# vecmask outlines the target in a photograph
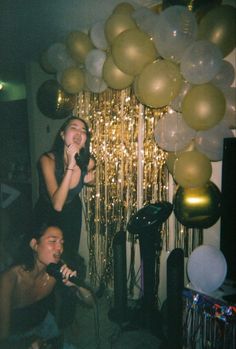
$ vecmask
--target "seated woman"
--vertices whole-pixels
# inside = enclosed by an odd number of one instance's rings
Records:
[[[16,348],[19,349],[66,348],[66,344],[52,344],[60,334],[53,315],[50,311],[50,297],[56,283],[56,279],[47,273],[47,266],[51,263],[59,263],[63,252],[63,233],[58,227],[54,226],[43,225],[40,229],[34,230],[32,236],[27,238],[27,242],[24,243],[24,249],[21,250],[21,256],[17,262],[5,271],[0,274],[0,349]],[[72,271],[64,263],[60,269],[64,285],[73,289],[76,295],[80,297],[80,288],[68,280],[70,276],[76,276],[76,271]]]

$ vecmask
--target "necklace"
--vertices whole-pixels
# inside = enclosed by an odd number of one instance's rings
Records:
[[[45,276],[45,280],[42,285],[43,287],[47,287],[46,286],[48,283],[49,279],[49,275],[46,271]]]

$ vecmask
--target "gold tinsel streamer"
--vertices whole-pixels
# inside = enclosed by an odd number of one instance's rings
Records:
[[[99,94],[94,94],[90,92],[80,92],[77,101],[76,114],[87,121],[92,132],[91,145],[91,151],[96,159],[96,183],[94,187],[84,188],[83,193],[83,199],[85,207],[85,215],[88,234],[90,280],[94,286],[103,281],[106,285],[112,282],[113,277],[112,244],[115,233],[125,229],[130,216],[138,210],[137,200],[138,167],[140,159],[138,151],[138,132],[143,131],[142,167],[142,191],[143,205],[162,200],[167,200],[168,192],[168,179],[164,166],[166,155],[157,145],[154,139],[154,130],[157,119],[166,112],[166,108],[154,109],[143,107],[143,113],[141,117],[143,130],[140,130],[140,105],[133,91],[129,88],[121,91],[109,90]],[[168,228],[166,224],[162,232],[168,242]],[[134,242],[134,238],[130,237],[132,250]]]

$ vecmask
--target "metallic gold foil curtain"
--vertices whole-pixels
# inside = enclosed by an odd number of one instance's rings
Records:
[[[157,145],[154,139],[154,131],[155,123],[158,119],[165,112],[165,108],[159,109],[152,109],[145,107],[139,103],[131,89],[127,89],[120,91],[108,90],[100,94],[94,94],[90,92],[83,92],[78,95],[76,114],[88,122],[92,135],[91,141],[92,145],[91,150],[96,159],[96,183],[94,187],[85,188],[83,192],[89,251],[89,271],[91,283],[95,285],[102,281],[106,284],[112,281],[112,241],[117,231],[126,230],[126,225],[131,215],[144,205],[150,203],[168,199],[168,177],[165,162],[165,153]],[[131,247],[136,243],[130,235]],[[165,229],[165,234],[168,234],[168,229]]]

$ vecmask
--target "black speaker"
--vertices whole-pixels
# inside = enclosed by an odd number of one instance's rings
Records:
[[[236,138],[226,138],[225,137],[223,147],[222,174],[222,198],[221,227],[220,244],[220,248],[226,259],[227,265],[227,278],[231,280],[236,281]]]
[[[168,349],[182,349],[182,329],[183,307],[183,296],[182,294],[184,286],[184,253],[182,249],[178,248],[172,250],[167,260],[167,345]]]

